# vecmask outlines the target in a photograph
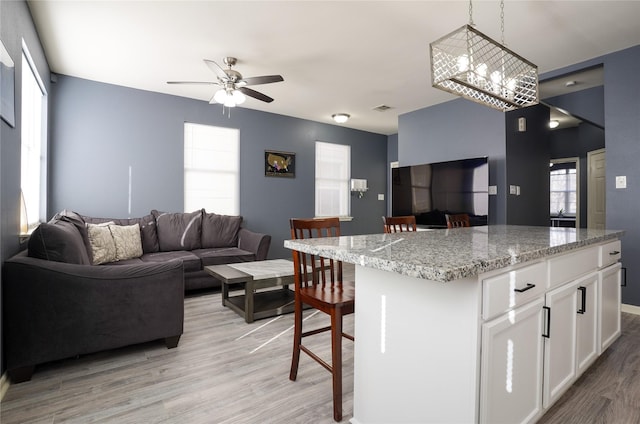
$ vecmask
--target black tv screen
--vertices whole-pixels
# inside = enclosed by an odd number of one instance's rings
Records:
[[[488,161],[486,157],[434,163],[401,167],[392,169],[392,216],[414,215],[418,225],[435,228],[446,227],[445,214],[456,214],[465,213],[469,215],[472,226],[488,224],[488,199],[489,177]]]

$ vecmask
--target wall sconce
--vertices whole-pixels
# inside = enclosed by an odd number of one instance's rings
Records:
[[[358,193],[358,198],[362,198],[364,194],[368,189],[367,184],[367,180],[365,179],[351,179],[351,192],[354,193]]]

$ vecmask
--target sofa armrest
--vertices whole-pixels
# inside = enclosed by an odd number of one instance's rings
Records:
[[[245,228],[240,228],[238,234],[238,248],[254,253],[257,260],[266,260],[272,236],[251,231]]]
[[[6,261],[3,268],[3,307],[5,327],[5,357],[8,371],[32,368],[41,363],[163,338],[174,345],[183,331],[184,309],[184,279],[182,262],[178,261],[149,264],[92,266],[63,263],[34,258],[19,254]]]

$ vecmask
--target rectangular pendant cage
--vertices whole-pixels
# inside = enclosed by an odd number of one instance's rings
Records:
[[[430,50],[432,85],[437,88],[489,106],[502,111],[507,111],[538,104],[538,77],[537,66],[523,58],[469,25],[465,25],[449,34],[431,43]]]

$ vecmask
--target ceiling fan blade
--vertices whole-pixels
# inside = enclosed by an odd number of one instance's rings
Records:
[[[256,85],[280,82],[284,81],[283,77],[279,75],[269,75],[267,76],[262,76],[243,78],[241,82],[246,83],[243,85]]]
[[[209,85],[218,85],[218,83],[216,82],[195,81],[167,81],[167,84],[190,84]]]
[[[238,90],[239,90],[246,95],[265,102],[269,103],[273,101],[274,99],[264,94],[246,87],[239,87]]]
[[[211,70],[217,75],[219,79],[225,80],[225,81],[229,79],[228,75],[226,73],[222,67],[212,60],[204,59],[204,61]]]

